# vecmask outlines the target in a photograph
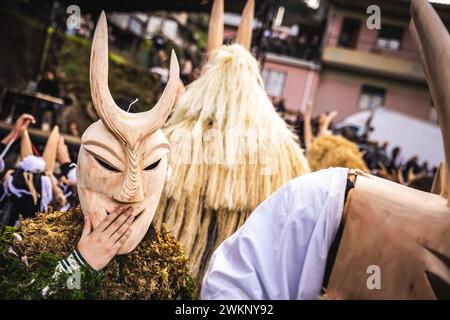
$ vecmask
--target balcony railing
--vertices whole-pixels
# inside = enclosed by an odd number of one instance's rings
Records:
[[[357,71],[363,71],[405,79],[422,82],[425,79],[419,61],[415,60],[402,58],[390,55],[385,55],[381,53],[377,53],[338,47],[325,47],[323,51],[322,58],[323,64],[348,68]]]

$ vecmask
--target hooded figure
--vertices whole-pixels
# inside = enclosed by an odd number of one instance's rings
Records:
[[[259,206],[243,226],[217,249],[213,256],[203,283],[201,297],[206,299],[315,299],[325,292],[325,298],[334,299],[450,299],[450,210],[448,188],[450,177],[444,163],[434,185],[434,194],[417,190],[361,172],[340,168],[327,169],[308,174],[289,182]],[[411,21],[410,28],[438,114],[445,147],[446,163],[450,162],[450,99],[447,93],[450,75],[446,66],[450,60],[450,37],[447,30],[430,4],[424,0],[413,0],[411,6]]]
[[[5,187],[8,197],[8,201],[12,201],[13,215],[16,221],[20,215],[26,218],[34,217],[37,212],[45,212],[52,201],[56,205],[65,205],[66,200],[53,175],[55,165],[57,144],[59,137],[59,130],[56,126],[50,134],[42,156],[40,157],[33,155],[32,146],[30,138],[27,129],[22,135],[20,147],[20,160],[19,167],[14,170],[10,170],[5,174],[4,181]]]
[[[67,201],[66,205],[58,209],[61,211],[65,211],[69,210],[72,206],[77,207],[78,205],[78,200],[76,186],[76,164],[72,162],[69,152],[68,148],[65,142],[64,137],[60,137],[58,142],[57,153],[57,159],[60,165],[60,173],[58,177],[58,185],[62,190]]]
[[[235,45],[223,45],[223,0],[216,0],[213,5],[209,25],[208,48],[208,61],[204,67],[201,76],[187,87],[185,92],[178,100],[164,130],[172,147],[169,163],[173,173],[163,192],[163,198],[156,213],[155,225],[160,226],[163,222],[183,244],[192,264],[191,269],[193,276],[200,280],[213,250],[243,224],[252,210],[284,183],[309,171],[307,162],[293,132],[276,112],[265,91],[258,63],[250,52],[253,19],[254,1],[250,0],[245,5]]]

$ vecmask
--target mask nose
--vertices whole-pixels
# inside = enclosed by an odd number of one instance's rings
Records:
[[[114,193],[113,198],[117,201],[124,203],[134,203],[142,201],[144,198],[144,192],[143,190],[141,173],[138,171],[137,166],[132,165],[127,167],[124,173],[124,179],[122,184],[120,188]]]
[[[114,199],[119,202],[124,203],[135,203],[143,201],[144,197],[143,188],[142,190],[142,185],[138,185],[136,192],[129,192],[131,193],[126,192],[124,188],[123,187],[118,190],[113,196]]]

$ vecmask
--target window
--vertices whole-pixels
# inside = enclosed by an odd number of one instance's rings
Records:
[[[401,46],[401,42],[403,37],[404,32],[404,28],[396,26],[387,25],[383,25],[379,32],[378,37],[376,43],[376,47],[380,49],[395,50],[399,50]]]
[[[359,102],[359,107],[364,110],[373,110],[383,105],[384,103],[385,95],[386,91],[382,88],[365,85],[362,86],[361,94]]]
[[[338,42],[338,46],[342,47],[351,48],[356,48],[359,32],[361,25],[361,21],[356,19],[348,18],[344,18],[340,35]]]
[[[283,93],[287,74],[283,72],[267,69],[266,68],[263,72],[264,84],[266,89],[267,95],[275,97],[279,97],[283,96]]]

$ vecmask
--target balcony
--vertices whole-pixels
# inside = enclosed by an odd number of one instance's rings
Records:
[[[323,51],[322,60],[323,64],[333,66],[346,68],[356,71],[360,71],[407,80],[419,82],[424,82],[425,80],[420,64],[418,61],[370,52],[338,47],[326,47]]]

